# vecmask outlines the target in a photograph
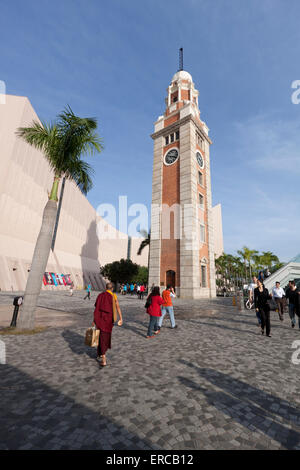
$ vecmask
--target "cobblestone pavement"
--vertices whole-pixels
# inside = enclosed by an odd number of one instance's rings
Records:
[[[119,297],[124,317],[124,327],[114,327],[111,351],[108,355],[109,366],[101,370],[95,359],[97,351],[84,345],[84,334],[91,321],[96,293],[92,293],[92,301],[83,301],[83,292],[76,292],[72,298],[66,293],[41,293],[40,305],[73,313],[75,323],[70,327],[56,327],[34,336],[0,336],[6,345],[7,363],[0,366],[0,449],[244,449],[300,449],[300,412],[299,381],[300,367],[291,363],[293,340],[300,340],[299,329],[292,330],[287,315],[282,325],[272,311],[272,339],[260,335],[253,311],[240,313],[231,306],[231,299],[188,301],[176,299],[175,308],[178,329],[172,330],[166,317],[160,336],[149,340],[145,339],[148,317],[144,312],[144,301],[129,297]],[[11,303],[13,294],[0,293],[0,304]]]

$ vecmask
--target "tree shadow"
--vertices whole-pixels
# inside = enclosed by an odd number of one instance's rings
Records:
[[[247,428],[256,431],[260,431],[270,438],[278,442],[287,449],[291,449],[299,446],[300,440],[300,432],[289,428],[290,423],[289,419],[290,415],[295,425],[300,426],[300,409],[293,407],[288,401],[284,400],[224,373],[208,368],[202,368],[182,359],[178,361],[198,372],[199,376],[220,389],[222,391],[213,391],[205,387],[186,377],[178,377],[181,384],[191,389],[191,391],[188,397],[195,398],[195,391],[201,392],[206,398],[209,404]]]
[[[103,414],[103,404],[101,400],[101,387],[99,383],[99,375],[95,374],[84,381],[90,383],[87,386],[86,397],[89,407],[85,406],[69,396],[10,365],[1,365],[0,370],[1,411],[0,418],[0,449],[7,450],[34,449],[49,450],[59,449],[114,450],[126,450],[159,449],[156,445],[130,431],[113,419]]]
[[[254,323],[250,321],[246,321],[242,319],[240,320],[229,318],[223,318],[225,317],[219,318],[222,321],[244,324],[252,326],[254,326],[254,328],[257,324],[257,318],[254,311],[254,315],[253,317]],[[283,325],[279,324],[275,324],[271,323],[271,328],[276,328],[274,329],[281,328],[282,328]],[[255,321],[256,319],[256,323]]]
[[[206,325],[210,326],[224,330],[236,331],[240,333],[245,333],[253,335],[258,336],[258,333],[253,331],[239,329],[237,328],[232,328],[224,325],[214,324],[216,323],[203,322],[191,320],[190,319],[185,321],[189,321],[187,322],[192,323],[199,325]]]
[[[85,285],[91,284],[93,290],[97,291],[101,291],[105,290],[105,281],[100,274],[99,251],[99,238],[97,232],[97,226],[96,221],[92,221],[87,232],[87,236],[86,243],[82,247],[80,257],[81,255],[81,260],[84,286]]]

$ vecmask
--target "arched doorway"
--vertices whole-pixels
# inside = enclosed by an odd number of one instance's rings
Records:
[[[175,271],[171,270],[168,270],[166,273],[166,285],[170,285],[175,289],[176,274]]]

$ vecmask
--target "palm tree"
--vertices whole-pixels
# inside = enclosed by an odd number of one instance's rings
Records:
[[[248,275],[247,272],[247,263],[248,261],[249,272],[249,276],[251,280],[252,275],[251,268],[251,260],[255,259],[254,258],[254,256],[258,255],[258,251],[256,250],[251,250],[247,247],[245,246],[241,249],[243,250],[237,250],[237,252],[242,258],[244,262],[245,272],[245,281],[247,282]]]
[[[69,106],[64,111],[60,114],[54,124],[42,124],[35,120],[30,127],[18,128],[17,135],[29,144],[43,152],[54,174],[53,185],[48,200],[44,209],[41,228],[37,240],[25,291],[23,304],[18,327],[22,329],[33,329],[35,321],[35,312],[44,274],[49,256],[53,232],[57,211],[58,189],[61,178],[72,179],[85,194],[92,188],[92,167],[81,159],[83,154],[91,154],[102,151],[102,145],[101,140],[96,132],[97,122],[95,118],[81,118],[75,115]]]
[[[141,230],[140,232],[144,238],[141,243],[138,250],[137,254],[140,256],[143,250],[146,246],[150,246],[150,231],[148,232],[145,230]]]
[[[244,263],[245,275],[245,281],[246,281],[248,276],[247,275],[247,261],[249,258],[249,251],[250,251],[248,247],[245,246],[241,249],[243,250],[237,250],[237,252],[241,257]]]
[[[255,264],[256,257],[258,256],[259,252],[256,250],[250,250],[249,255],[249,263],[250,277],[250,281],[252,277],[252,266],[251,262],[252,260]]]
[[[263,266],[268,269],[271,268],[273,263],[279,263],[279,260],[277,256],[273,253],[269,251],[265,252],[262,252],[262,256]]]
[[[149,246],[148,257],[148,282],[149,280],[149,273],[150,255],[150,247],[151,229],[148,233],[146,230],[141,230],[140,232],[143,236],[144,238],[141,243],[138,250],[137,255],[141,255],[142,252],[146,246]],[[148,284],[149,286],[149,281]]]
[[[221,277],[223,287],[224,286],[226,286],[227,282],[227,255],[224,253],[217,258],[215,258],[216,274]]]

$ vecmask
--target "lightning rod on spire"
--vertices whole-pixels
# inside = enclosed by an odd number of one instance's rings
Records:
[[[180,48],[179,51],[179,71],[182,71],[183,69],[183,48]]]

